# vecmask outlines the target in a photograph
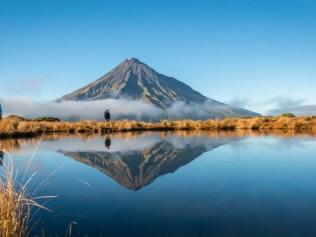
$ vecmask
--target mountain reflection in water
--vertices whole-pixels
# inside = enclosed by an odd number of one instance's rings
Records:
[[[280,130],[270,133],[239,130],[235,132],[180,131],[172,132],[119,133],[97,136],[86,134],[65,135],[61,134],[47,134],[40,138],[22,139],[0,139],[0,159],[4,155],[3,165],[0,170],[4,169],[12,156],[16,173],[18,183],[23,183],[23,179],[36,174],[32,180],[32,187],[41,187],[37,196],[55,195],[59,197],[46,205],[53,213],[39,209],[39,217],[42,221],[32,230],[31,236],[43,236],[43,229],[47,236],[63,236],[69,223],[79,223],[74,226],[76,233],[83,233],[82,236],[188,236],[288,236],[316,236],[314,221],[316,217],[315,197],[316,162],[315,157],[316,149],[315,134],[286,133]],[[41,186],[49,176],[48,185]]]
[[[150,184],[157,178],[162,175],[174,172],[181,167],[189,163],[204,153],[226,144],[252,136],[264,136],[268,135],[264,133],[244,131],[241,130],[236,132],[208,132],[194,131],[160,132],[128,133],[121,133],[109,134],[104,137],[86,134],[69,135],[55,134],[48,134],[43,137],[41,141],[37,138],[27,139],[14,139],[0,140],[0,148],[12,152],[17,152],[21,150],[24,153],[35,148],[40,141],[41,143],[41,149],[46,149],[56,151],[84,164],[94,168],[110,177],[125,188],[133,190],[138,190]],[[272,135],[283,137],[304,136],[307,134],[296,134],[279,132]],[[2,165],[4,153],[0,150],[0,165]]]
[[[84,164],[94,168],[110,177],[115,181],[128,189],[134,190],[138,190],[150,184],[157,178],[162,175],[174,172],[181,167],[189,163],[204,153],[226,144],[252,136],[265,136],[268,134],[263,133],[244,131],[241,130],[236,132],[214,132],[188,131],[166,132],[123,133],[108,134],[104,137],[86,134],[69,135],[55,134],[48,134],[43,137],[41,141],[37,138],[27,139],[14,139],[0,140],[0,148],[12,152],[17,152],[21,150],[24,153],[35,148],[40,141],[41,143],[41,148],[56,151]],[[279,132],[272,135],[276,136],[287,137],[300,136],[296,134]],[[0,165],[2,165],[4,153],[0,150]]]
[[[87,151],[60,151],[65,155],[92,167],[95,168],[110,177],[118,183],[128,189],[138,190],[148,185],[161,175],[174,172],[179,168],[191,162],[205,152],[206,152],[236,140],[237,138],[224,138],[186,137],[178,137],[170,136],[160,139],[149,146],[123,151],[111,151],[110,148],[112,142],[110,136],[107,136],[104,143],[107,150],[101,151],[95,151],[91,150]]]

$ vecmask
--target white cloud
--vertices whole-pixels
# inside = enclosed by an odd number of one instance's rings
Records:
[[[301,106],[288,107],[272,109],[269,113],[273,115],[276,115],[286,113],[292,113],[299,116],[300,115],[305,115],[307,116],[316,115],[316,105],[299,105]]]
[[[30,118],[43,117],[41,116],[57,117],[63,119],[90,119],[103,120],[103,113],[106,109],[110,109],[114,118],[121,116],[127,117],[132,116],[136,118],[140,118],[144,116],[157,117],[161,112],[159,109],[151,105],[139,101],[108,99],[108,100],[85,102],[64,102],[60,103],[50,102],[43,103],[20,99],[3,100],[3,110],[5,115],[16,114]]]
[[[276,115],[285,112],[290,112],[295,108],[297,108],[303,106],[306,101],[305,99],[301,98],[290,97],[290,96],[279,95],[268,99],[258,100],[251,100],[250,98],[239,96],[241,97],[235,97],[229,101],[226,102],[232,106],[236,106],[241,107],[255,111],[260,113],[264,115]]]
[[[7,96],[11,97],[14,96],[22,96],[27,97],[42,94],[43,90],[44,83],[47,79],[43,77],[39,77],[37,78],[18,79],[10,81],[10,84],[6,85],[6,91],[10,93]]]
[[[45,117],[57,117],[66,120],[91,119],[98,120],[103,120],[103,114],[106,109],[110,109],[113,119],[124,118],[128,119],[157,120],[164,118],[178,119],[183,118],[209,118],[213,116],[222,116],[226,113],[231,113],[230,109],[223,105],[219,104],[212,104],[212,102],[207,102],[203,104],[187,104],[183,102],[179,102],[175,103],[170,107],[164,110],[153,105],[138,100],[120,99],[109,99],[93,101],[79,102],[71,101],[58,103],[56,102],[48,102],[44,103],[23,99],[5,99],[3,102],[3,110],[5,115],[15,114],[29,118]]]

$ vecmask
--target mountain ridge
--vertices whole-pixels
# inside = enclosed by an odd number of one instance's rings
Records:
[[[201,105],[208,104],[209,110],[210,110],[209,117],[244,116],[253,116],[258,114],[244,109],[231,106],[205,96],[184,83],[173,77],[166,76],[156,71],[148,65],[133,57],[130,59],[126,59],[108,73],[102,76],[95,81],[58,99],[57,102],[72,101],[88,101],[108,99],[112,98],[117,99],[125,98],[133,100],[140,100],[144,102],[155,106],[164,110],[170,108],[174,103],[181,102],[187,104],[194,104]]]

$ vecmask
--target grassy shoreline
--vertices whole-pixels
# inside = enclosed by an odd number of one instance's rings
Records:
[[[107,122],[103,122],[88,120],[74,122],[56,121],[41,121],[25,120],[18,118],[7,118],[0,121],[0,138],[23,137],[32,137],[37,136],[43,133],[55,133],[78,134],[86,133],[91,134],[99,134],[120,132],[143,131],[176,131],[187,130],[224,131],[247,130],[269,131],[278,130],[302,132],[316,132],[316,117],[298,117],[279,116],[275,117],[263,117],[241,118],[209,119],[211,120],[164,120],[155,123],[149,122],[125,120],[120,120]]]

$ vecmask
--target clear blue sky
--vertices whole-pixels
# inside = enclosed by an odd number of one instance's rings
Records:
[[[44,101],[55,99],[98,78],[126,58],[137,57],[161,73],[178,78],[209,97],[225,102],[232,102],[259,111],[281,104],[316,104],[316,1],[310,0],[194,0],[190,1],[154,0],[107,1],[85,0],[0,0],[0,81],[1,97],[6,98],[19,96]]]

